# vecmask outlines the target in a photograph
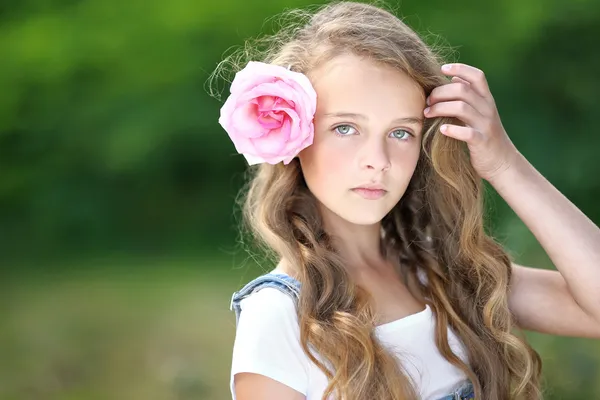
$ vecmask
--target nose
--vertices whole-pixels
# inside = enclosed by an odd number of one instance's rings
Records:
[[[364,144],[362,151],[361,167],[379,172],[380,171],[387,171],[391,167],[391,163],[387,147],[385,141],[380,138],[373,138],[373,139]]]

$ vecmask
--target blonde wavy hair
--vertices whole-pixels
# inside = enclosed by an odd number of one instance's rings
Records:
[[[507,292],[511,275],[511,259],[501,246],[486,234],[483,223],[484,207],[482,182],[472,167],[463,144],[438,133],[443,122],[459,124],[457,120],[439,118],[425,121],[421,155],[410,183],[403,197],[382,221],[382,251],[394,263],[405,284],[416,285],[434,312],[437,324],[435,340],[441,354],[451,363],[463,371],[474,384],[476,398],[490,400],[542,398],[539,387],[541,364],[539,356],[516,329],[514,318],[508,307]],[[329,381],[323,399],[335,393],[339,399],[417,399],[410,380],[397,361],[374,336],[375,318],[369,295],[353,283],[323,226],[314,197],[305,184],[299,162],[296,158],[290,165],[262,164],[249,170],[251,178],[242,198],[245,227],[274,257],[291,265],[302,285],[298,308],[302,347],[307,355],[325,374]],[[404,72],[421,86],[426,96],[436,87],[449,81],[440,71],[443,59],[402,21],[381,6],[350,2],[336,2],[312,10],[293,10],[285,12],[282,27],[276,34],[251,41],[221,62],[210,78],[222,77],[224,73],[239,70],[249,59],[284,66],[309,75],[315,67],[342,53],[364,56]],[[460,338],[468,353],[468,365],[455,355],[449,347],[447,331],[449,325]],[[426,280],[417,279],[419,269],[427,276]]]

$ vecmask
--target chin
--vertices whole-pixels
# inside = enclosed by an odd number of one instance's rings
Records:
[[[384,217],[388,213],[373,210],[373,212],[365,212],[365,210],[361,210],[361,211],[341,213],[337,214],[345,220],[353,224],[358,225],[370,225],[379,224]]]

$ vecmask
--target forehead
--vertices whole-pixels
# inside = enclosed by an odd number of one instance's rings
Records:
[[[394,118],[407,115],[422,116],[422,110],[425,104],[425,97],[423,89],[405,73],[390,66],[384,65],[353,55],[342,55],[331,60],[313,71],[309,74],[317,95],[317,114],[340,111],[363,113],[371,113],[383,117],[389,115]]]

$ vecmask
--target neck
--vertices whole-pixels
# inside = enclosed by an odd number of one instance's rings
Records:
[[[334,247],[345,261],[350,271],[361,269],[368,269],[377,268],[386,263],[385,258],[381,250],[381,223],[366,225],[359,225],[351,223],[332,213],[322,213],[325,230],[332,239]]]

